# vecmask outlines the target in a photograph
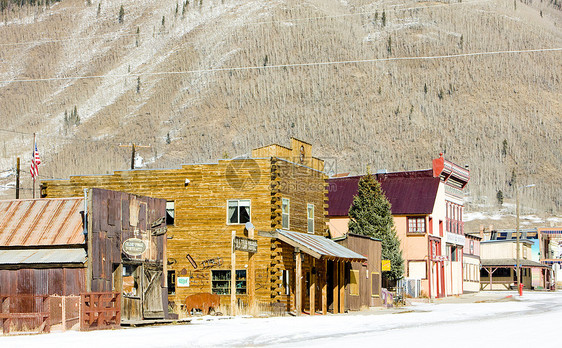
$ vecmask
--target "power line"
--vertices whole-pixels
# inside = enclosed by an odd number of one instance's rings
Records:
[[[206,73],[230,71],[257,70],[274,69],[293,67],[305,67],[353,64],[380,62],[405,61],[426,60],[434,60],[454,58],[484,56],[506,54],[522,54],[529,53],[562,51],[562,47],[546,48],[520,50],[488,51],[447,55],[398,57],[355,60],[314,62],[304,63],[295,63],[264,66],[228,67],[224,68],[204,69],[196,70],[137,73],[106,75],[74,76],[30,79],[17,79],[0,81],[0,83],[27,82],[46,82],[51,81],[95,79],[114,77],[129,77],[152,76],[174,75]]]

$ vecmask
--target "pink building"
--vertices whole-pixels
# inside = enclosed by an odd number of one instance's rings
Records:
[[[400,240],[405,262],[405,278],[421,279],[422,295],[432,298],[463,294],[463,249],[465,244],[464,227],[462,220],[463,208],[463,190],[469,179],[469,171],[443,159],[442,155],[433,161],[433,168],[426,170],[375,174],[387,198],[390,202],[397,234]],[[357,193],[360,176],[329,178],[328,208],[329,226],[332,239],[347,234],[349,221],[348,212]]]

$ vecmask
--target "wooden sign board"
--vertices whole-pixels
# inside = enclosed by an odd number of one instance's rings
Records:
[[[257,251],[257,241],[256,239],[252,239],[240,237],[235,237],[233,242],[234,248],[234,250],[237,250],[247,252],[256,253]]]
[[[122,249],[125,254],[132,256],[140,256],[146,251],[147,247],[144,241],[140,239],[136,238],[129,238],[123,242],[123,245]]]
[[[382,262],[382,271],[391,271],[391,261],[389,260],[381,260]]]

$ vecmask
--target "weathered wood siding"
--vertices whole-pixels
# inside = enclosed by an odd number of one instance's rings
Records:
[[[150,233],[157,228],[165,227],[165,222],[154,227],[151,226],[153,222],[165,217],[165,200],[142,196],[131,195],[124,192],[111,191],[102,189],[93,189],[89,201],[89,215],[91,219],[88,224],[88,237],[89,257],[91,265],[91,291],[96,292],[114,291],[115,287],[113,281],[115,269],[125,262],[151,262],[157,264],[162,269],[165,258],[164,254],[166,241],[166,234],[155,236]],[[146,252],[139,256],[129,256],[122,253],[122,243],[129,238],[138,238],[144,241],[148,246]],[[132,209],[136,212],[139,218],[131,219],[130,214]],[[165,288],[165,277],[162,278],[161,286]]]
[[[0,270],[0,294],[5,295],[58,295],[62,296],[71,295],[78,295],[85,290],[85,268],[46,268],[42,269]]]
[[[347,234],[346,238],[338,241],[338,243],[368,258],[367,263],[357,262],[352,262],[351,265],[346,265],[346,287],[345,306],[346,310],[360,310],[372,306],[382,306],[381,293],[381,242],[367,237],[351,234]],[[351,295],[349,279],[350,280],[350,271],[358,271],[358,296]]]

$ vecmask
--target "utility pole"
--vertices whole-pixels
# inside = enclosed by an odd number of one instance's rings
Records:
[[[517,287],[520,296],[522,296],[521,279],[520,255],[520,209],[519,190],[524,188],[533,187],[536,185],[532,184],[520,187],[517,186],[517,181],[515,181],[516,205],[516,265],[517,283]]]
[[[20,197],[20,157],[17,157],[16,170],[16,197],[14,198],[19,199]]]
[[[521,297],[522,295],[521,287],[520,272],[520,235],[519,237],[520,231],[520,216],[519,193],[519,189],[516,182],[515,188],[516,194],[516,268],[517,284],[517,288]]]
[[[33,133],[34,137],[33,147],[32,156],[32,164],[36,169],[37,167],[37,165],[35,163],[35,155],[36,137],[36,133]],[[35,199],[35,185],[36,179],[37,178],[33,177],[33,199]]]
[[[138,145],[134,143],[130,143],[132,144],[127,144],[125,145],[121,144],[118,146],[123,147],[130,147],[132,148],[131,161],[130,169],[133,170],[135,169],[134,160],[135,162],[136,150],[138,148],[149,148],[152,146],[150,145]]]

